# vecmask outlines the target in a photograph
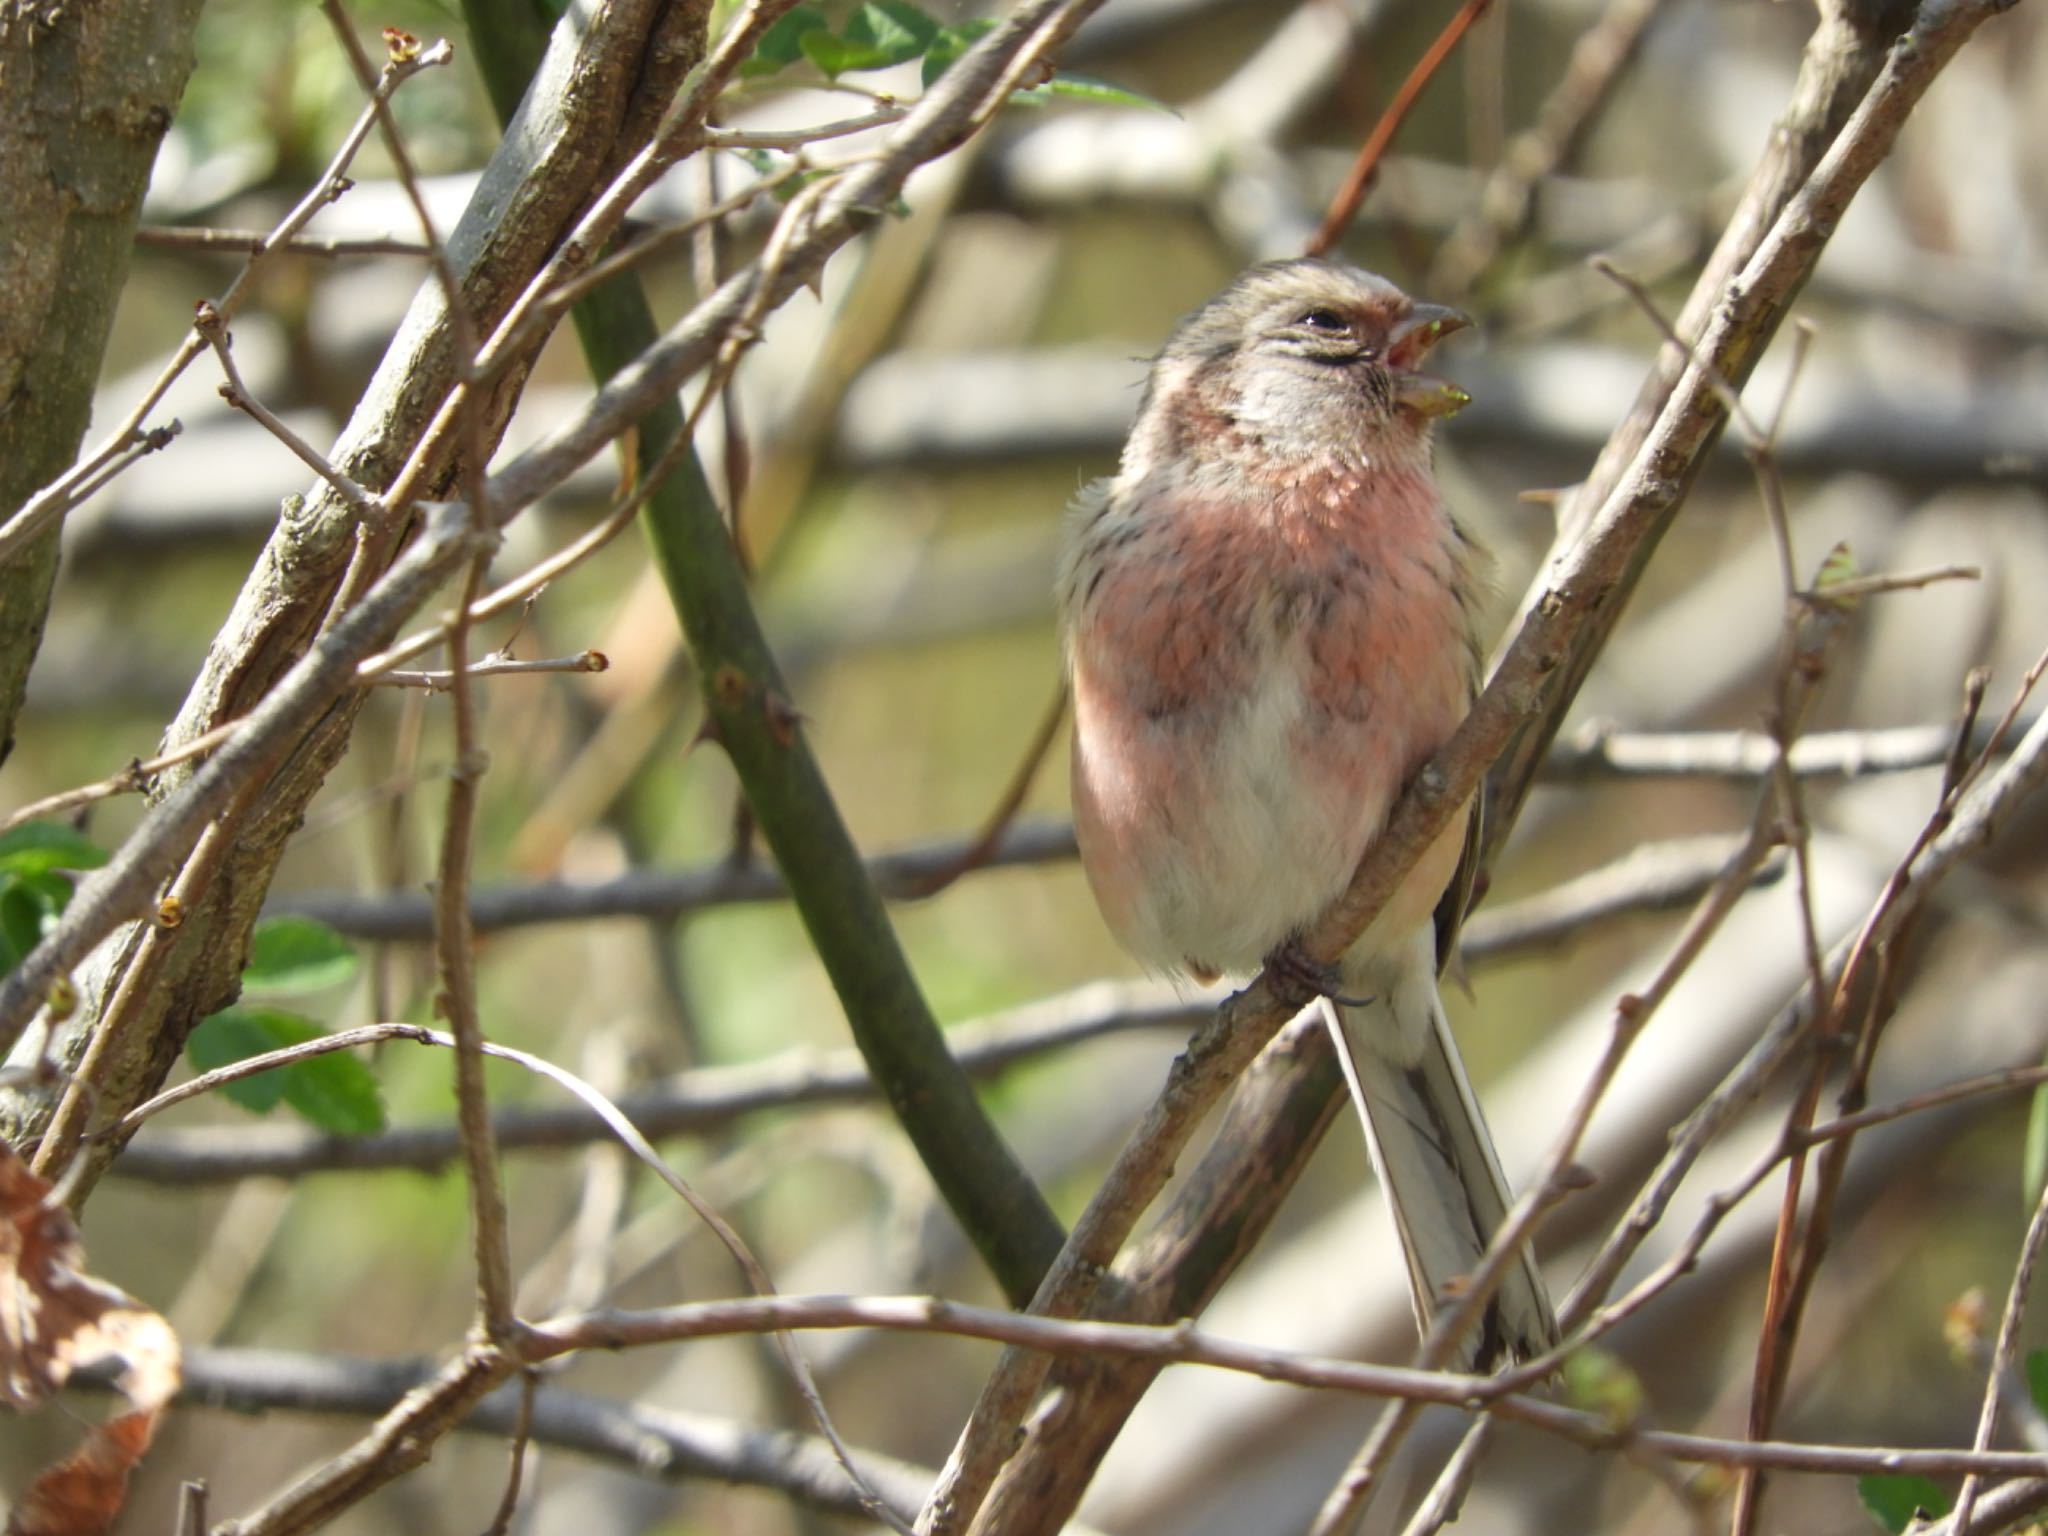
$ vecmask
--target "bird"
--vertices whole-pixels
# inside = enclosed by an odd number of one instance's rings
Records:
[[[1111,933],[1149,970],[1204,981],[1261,971],[1309,980],[1330,1025],[1402,1243],[1418,1327],[1423,1331],[1474,1270],[1513,1201],[1443,1010],[1438,980],[1471,889],[1477,815],[1464,807],[1333,968],[1300,949],[1300,938],[1344,890],[1408,782],[1457,730],[1479,689],[1490,557],[1447,508],[1434,476],[1431,429],[1470,397],[1421,367],[1433,345],[1471,322],[1455,309],[1414,300],[1388,280],[1337,261],[1308,258],[1256,265],[1179,323],[1153,362],[1116,472],[1077,495],[1063,524],[1057,580],[1062,646],[1073,711],[1071,793],[1079,856]],[[1470,1369],[1535,1358],[1557,1341],[1557,1321],[1536,1258],[1524,1243],[1459,1356]]]

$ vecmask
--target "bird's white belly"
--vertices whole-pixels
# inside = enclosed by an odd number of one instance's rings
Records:
[[[1181,792],[1173,805],[1159,807],[1169,829],[1152,847],[1145,949],[1158,963],[1244,974],[1254,971],[1274,948],[1315,919],[1344,888],[1363,850],[1364,830],[1382,812],[1356,806],[1357,817],[1338,815],[1304,783],[1300,753],[1332,745],[1322,733],[1361,728],[1353,722],[1323,720],[1304,728],[1308,709],[1299,665],[1268,667],[1262,685],[1204,721],[1180,726]]]

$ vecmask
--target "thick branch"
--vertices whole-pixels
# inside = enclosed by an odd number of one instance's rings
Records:
[[[193,64],[199,0],[110,0],[101,4],[48,8],[29,5],[0,7],[0,228],[18,233],[0,241],[0,522],[71,464],[88,426],[103,353],[123,284],[156,149],[174,114]],[[59,527],[52,523],[0,571],[0,760],[9,753],[31,663],[39,646],[57,562]]]

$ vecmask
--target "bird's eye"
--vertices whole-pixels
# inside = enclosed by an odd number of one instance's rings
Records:
[[[1346,319],[1337,311],[1327,308],[1314,308],[1301,315],[1298,323],[1307,329],[1329,333],[1340,333],[1349,329]]]

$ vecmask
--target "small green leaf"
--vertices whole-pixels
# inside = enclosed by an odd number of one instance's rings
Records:
[[[937,40],[943,29],[938,21],[908,0],[868,0],[850,17],[842,35],[849,41],[865,45],[891,56],[892,64],[921,56]]]
[[[849,19],[839,35],[819,30],[806,31],[797,39],[804,55],[828,75],[885,68],[918,58],[939,40],[942,30],[935,20],[904,0],[868,0]]]
[[[2029,1351],[2024,1360],[2024,1370],[2030,1398],[2037,1408],[2048,1414],[2048,1350],[2038,1350]]]
[[[230,1007],[203,1019],[187,1040],[186,1055],[196,1071],[203,1073],[318,1036],[322,1032],[316,1024],[274,1009]],[[275,1108],[285,1093],[285,1069],[273,1069],[226,1084],[219,1090],[225,1097],[251,1113],[264,1114]]]
[[[336,1051],[268,1070],[223,1086],[221,1092],[233,1102],[257,1114],[268,1113],[282,1100],[318,1128],[339,1134],[363,1134],[381,1129],[385,1122],[380,1088],[366,1064],[349,1054]],[[194,1067],[203,1072],[267,1052],[322,1037],[325,1031],[311,1020],[281,1010],[259,1007],[231,1007],[204,1019],[188,1040],[187,1053]]]
[[[57,922],[71,897],[71,885],[63,875],[50,870],[12,871],[0,867],[0,975],[12,970]]]
[[[41,933],[41,908],[33,893],[19,879],[0,880],[0,970],[11,972],[34,947]]]
[[[285,1070],[284,1100],[301,1116],[322,1130],[341,1135],[363,1135],[382,1130],[386,1122],[378,1081],[363,1062],[347,1052],[333,1052],[300,1062]]]
[[[358,964],[356,953],[345,938],[318,920],[300,916],[285,916],[259,920],[252,939],[251,952],[242,977],[244,992],[254,995],[277,995],[313,991],[345,981],[354,974]]]
[[[827,32],[814,31],[804,34],[801,44],[804,55],[828,77],[835,77],[842,73],[880,67],[882,60],[873,50]]]
[[[1081,100],[1097,104],[1132,107],[1155,111],[1174,116],[1178,115],[1172,107],[1152,97],[1090,76],[1061,72],[1042,85],[1013,93],[1011,101],[1029,104],[1040,104],[1057,99]]]
[[[1641,1416],[1646,1394],[1639,1376],[1618,1357],[1603,1349],[1589,1347],[1577,1349],[1566,1358],[1562,1373],[1564,1398],[1574,1407],[1597,1414],[1617,1429],[1625,1428]]]
[[[85,870],[100,867],[107,862],[108,854],[82,834],[67,825],[44,821],[30,821],[0,834],[0,869],[21,873],[42,873],[57,869]]]
[[[1816,574],[1813,586],[1813,596],[1846,609],[1854,609],[1858,600],[1854,592],[1841,592],[1836,590],[1858,579],[1861,574],[1850,546],[1845,542],[1837,542],[1828,553]]]
[[[1914,1475],[1871,1475],[1858,1479],[1858,1494],[1865,1507],[1887,1531],[1899,1536],[1918,1518],[1939,1518],[1951,1510],[1948,1497],[1940,1485],[1925,1477]]]
[[[801,3],[784,14],[763,33],[751,58],[741,64],[737,72],[743,78],[771,75],[804,58],[801,40],[805,34],[816,31],[830,31],[828,19],[814,6]]]
[[[788,157],[771,151],[757,148],[738,148],[730,151],[742,157],[764,181],[785,172],[788,166]],[[792,176],[786,175],[774,184],[771,194],[778,202],[788,203],[803,187],[834,173],[823,170],[806,170]]]
[[[994,18],[979,18],[941,29],[925,52],[922,68],[922,83],[928,88],[977,41],[998,25]]]

